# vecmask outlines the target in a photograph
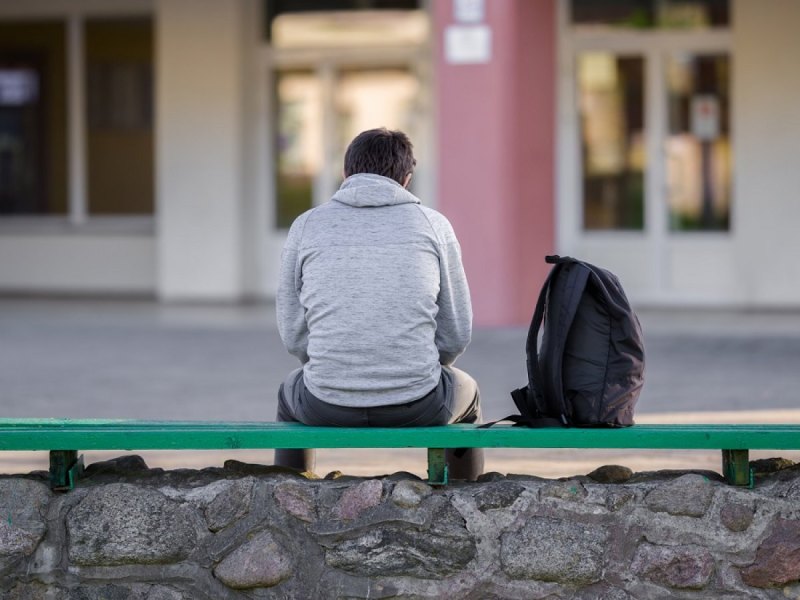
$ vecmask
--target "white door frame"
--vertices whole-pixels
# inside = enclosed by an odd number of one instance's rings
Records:
[[[665,58],[676,51],[696,53],[732,53],[732,35],[730,29],[693,31],[612,29],[582,29],[571,26],[569,20],[569,0],[560,0],[558,14],[557,114],[556,245],[561,254],[584,255],[588,248],[601,248],[605,245],[621,245],[620,252],[646,250],[649,257],[646,261],[649,283],[637,294],[643,302],[671,301],[670,273],[671,249],[687,240],[702,244],[718,244],[730,246],[733,229],[723,232],[682,232],[670,233],[668,229],[665,160],[667,122]],[[581,185],[580,139],[576,71],[577,55],[587,51],[608,51],[616,54],[641,56],[645,62],[645,110],[647,165],[645,175],[645,225],[642,231],[587,231],[583,229],[583,207]],[[689,298],[679,292],[672,300],[680,302]]]

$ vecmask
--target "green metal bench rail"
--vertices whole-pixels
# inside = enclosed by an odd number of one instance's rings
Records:
[[[77,450],[172,450],[313,448],[394,448],[415,447],[428,449],[429,478],[432,483],[446,483],[448,478],[443,449],[471,447],[494,448],[580,448],[722,450],[724,476],[731,484],[746,485],[750,482],[748,451],[754,449],[800,449],[800,425],[744,424],[640,425],[618,429],[596,428],[555,428],[531,429],[500,424],[486,430],[470,425],[412,428],[334,428],[270,422],[229,422],[44,419],[0,419],[0,450],[46,450],[51,452],[51,475],[54,488],[71,487],[70,470],[73,478],[80,469]]]

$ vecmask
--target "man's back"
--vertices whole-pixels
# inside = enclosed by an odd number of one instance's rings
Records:
[[[304,362],[304,381],[310,392],[324,401],[343,406],[371,406],[401,404],[419,398],[436,386],[443,364],[451,364],[470,342],[471,314],[469,293],[461,264],[459,246],[449,223],[441,214],[420,205],[418,199],[393,180],[372,173],[350,176],[331,201],[302,215],[291,228],[284,253],[278,303],[279,328],[288,348]]]
[[[345,181],[330,202],[304,213],[292,224],[284,249],[276,304],[279,332],[288,351],[300,359],[303,366],[290,372],[278,390],[278,421],[326,426],[390,427],[423,426],[481,422],[480,395],[477,381],[452,365],[470,341],[472,314],[468,287],[455,234],[446,217],[419,204],[419,200],[407,191],[416,164],[411,143],[405,133],[381,128],[361,132],[346,148],[344,166]],[[471,449],[462,452],[446,451],[446,459],[452,478],[475,480],[483,470],[483,450]],[[315,449],[276,449],[275,464],[307,471],[314,468]]]

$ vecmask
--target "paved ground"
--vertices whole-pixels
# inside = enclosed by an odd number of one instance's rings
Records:
[[[143,301],[101,301],[0,298],[0,415],[11,417],[98,417],[117,418],[263,420],[275,417],[275,391],[285,373],[297,363],[283,349],[275,327],[272,305],[235,307],[159,305]],[[797,393],[800,364],[800,312],[641,311],[647,349],[647,382],[637,410],[640,421],[800,421],[800,398]],[[508,392],[524,383],[524,328],[476,329],[471,346],[457,364],[477,377],[482,390],[485,417],[495,419],[514,411]],[[604,462],[622,462],[641,469],[702,464],[716,468],[717,453],[638,453],[494,451],[488,465],[493,470],[558,474],[581,471]],[[421,472],[422,459],[410,451],[365,452],[327,451],[321,454],[318,472],[336,468],[356,473],[385,469],[387,464]],[[216,464],[225,458],[218,453],[197,453],[190,457],[158,452],[147,459],[166,464]],[[7,454],[0,457],[0,471],[24,470],[42,459],[37,453]],[[245,454],[236,458],[270,462],[269,453]]]

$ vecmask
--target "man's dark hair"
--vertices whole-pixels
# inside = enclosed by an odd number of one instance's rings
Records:
[[[345,177],[360,173],[372,173],[391,178],[402,185],[409,174],[413,172],[416,162],[413,155],[413,147],[407,135],[400,131],[392,131],[385,128],[366,130],[355,137],[346,150],[344,162],[344,171]]]

